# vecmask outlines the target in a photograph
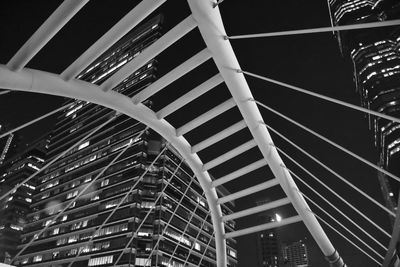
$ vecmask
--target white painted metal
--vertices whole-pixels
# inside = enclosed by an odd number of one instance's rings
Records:
[[[192,153],[196,153],[220,141],[237,132],[245,128],[246,128],[246,124],[243,120],[236,123],[231,126],[226,128],[220,132],[192,146]]]
[[[211,1],[188,0],[192,13],[198,24],[198,27],[207,46],[213,55],[213,58],[239,109],[252,135],[264,157],[267,161],[272,171],[303,221],[322,251],[325,256],[331,256],[336,251],[317,220],[314,215],[307,212],[309,208],[303,197],[297,193],[297,187],[290,174],[285,168],[282,168],[283,163],[277,151],[273,146],[268,146],[273,142],[267,129],[258,123],[263,121],[257,106],[254,102],[248,100],[253,98],[243,74],[233,70],[241,69],[229,41],[224,39],[226,34],[219,11],[218,7],[213,8]],[[226,259],[218,259],[218,267],[226,266]],[[224,255],[221,250],[217,249],[217,254]]]
[[[288,204],[290,204],[290,200],[288,198],[285,198],[274,201],[261,205],[257,206],[244,210],[227,215],[223,216],[222,219],[224,221],[234,220],[240,218],[268,210],[282,206]]]
[[[279,181],[275,178],[245,189],[228,195],[220,198],[217,203],[221,204],[235,200],[255,193],[263,190],[268,189],[274,186],[279,185]]]
[[[160,53],[185,35],[192,30],[197,26],[195,21],[192,16],[189,16],[161,37],[155,42],[148,47],[137,56],[133,60],[126,64],[104,82],[102,83],[101,87],[103,91],[108,91],[116,86],[125,79]]]
[[[218,85],[223,82],[223,78],[220,74],[216,74],[216,75],[212,77],[184,95],[175,100],[159,111],[157,113],[157,117],[160,119],[164,118],[170,114],[194,100],[210,90]]]
[[[298,215],[295,216],[283,219],[281,221],[277,222],[272,222],[260,225],[247,228],[231,232],[225,234],[225,238],[234,238],[240,236],[246,235],[262,231],[290,224],[302,221],[302,218]]]
[[[213,181],[212,185],[214,186],[218,186],[230,181],[231,181],[244,175],[260,168],[267,165],[267,163],[264,158],[260,160],[259,160],[244,167],[228,174]]]
[[[189,122],[177,129],[177,136],[180,136],[185,134],[200,126],[206,122],[214,118],[228,110],[232,108],[236,105],[235,101],[231,98],[206,112]]]
[[[257,145],[254,139],[251,140],[227,152],[208,162],[203,165],[203,170],[209,170],[233,158],[257,146]]]
[[[132,98],[135,104],[142,102],[148,98],[166,87],[173,82],[189,72],[197,67],[206,61],[211,58],[211,55],[207,48],[206,48],[201,51],[175,68],[163,76],[164,77],[159,78],[154,82],[143,90],[141,91]]]
[[[251,34],[232,36],[227,37],[230,39],[239,39],[256,38],[267,37],[284,36],[304,34],[315,33],[329,32],[350,30],[365,29],[380,27],[384,27],[400,25],[400,20],[391,20],[387,21],[383,21],[367,23],[361,23],[349,25],[336,26],[330,27],[315,28],[311,29],[293,30],[277,32],[265,33],[255,34]]]
[[[398,200],[395,222],[394,220],[393,226],[391,239],[389,243],[387,251],[383,262],[382,267],[389,267],[390,263],[393,259],[393,257],[397,257],[396,263],[397,261],[397,265],[394,264],[396,267],[399,263],[399,259],[396,252],[396,248],[400,237],[400,196]]]
[[[202,170],[203,164],[198,155],[191,152],[191,146],[183,136],[177,137],[175,128],[163,119],[159,120],[153,111],[141,103],[134,105],[130,98],[112,90],[106,93],[102,92],[96,85],[80,80],[72,80],[67,82],[58,75],[40,71],[25,68],[18,72],[10,71],[5,65],[0,65],[0,87],[6,89],[21,91],[41,93],[83,100],[110,108],[127,115],[145,124],[157,132],[171,144],[186,161],[196,176],[203,190],[207,200],[210,211],[216,238],[217,260],[219,266],[226,266],[226,245],[224,239],[224,226],[221,220],[222,214],[220,206],[217,203],[218,197],[215,189],[211,185],[212,180],[208,172]]]
[[[25,66],[53,37],[89,0],[77,0],[73,1],[64,1],[50,16],[29,39],[18,51],[10,60],[7,64],[8,68],[14,71],[18,71],[25,67]]]
[[[74,78],[93,62],[97,58],[115,43],[132,29],[136,26],[156,9],[167,0],[153,0],[151,1],[142,1],[133,9],[127,14],[106,33],[88,49],[66,69],[61,73],[61,77],[67,81]]]

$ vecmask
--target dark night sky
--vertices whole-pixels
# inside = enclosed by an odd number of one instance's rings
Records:
[[[242,69],[272,78],[355,104],[360,102],[352,78],[352,67],[350,61],[341,56],[337,42],[332,33],[323,33],[304,36],[284,37],[231,41]],[[366,118],[363,114],[315,99],[247,76],[247,80],[256,99],[271,106],[375,163],[376,154]],[[326,2],[313,0],[306,1],[280,0],[250,2],[227,0],[222,3],[220,8],[228,35],[256,33],[329,26],[330,22]],[[29,63],[28,67],[59,73],[134,6],[137,1],[92,1]],[[260,108],[266,122],[286,135],[313,155],[358,186],[381,201],[376,172],[270,113]],[[60,1],[13,1],[0,9],[0,63],[5,64],[18,49],[50,14],[59,5]],[[0,123],[6,122],[15,127],[60,106],[64,98],[15,92],[0,97]],[[287,152],[378,223],[388,229],[388,217],[358,194],[294,149],[272,134],[276,145]],[[184,38],[187,43],[180,43],[159,56],[161,74],[205,46],[199,38],[189,36]],[[323,225],[332,242],[349,266],[377,266],[373,262],[332,231]],[[287,242],[307,237],[313,266],[328,266],[321,253],[302,223],[281,229]],[[311,183],[320,192],[386,245],[389,241],[333,197],[283,158],[287,166]],[[165,31],[188,14],[186,1],[170,1],[161,8],[165,18]],[[238,238],[240,266],[256,266],[256,256],[254,248],[254,235]],[[51,129],[54,119],[41,122],[21,132],[27,142]],[[281,190],[269,190],[237,202],[238,209],[253,206],[256,199],[264,197],[275,199],[282,195]],[[255,172],[244,180],[253,184],[272,177],[270,173]],[[297,182],[301,190],[320,203],[320,200]],[[238,220],[238,229],[254,222],[250,220]],[[227,186],[232,192],[240,189],[244,182]],[[199,69],[208,73],[216,67],[206,65]],[[278,211],[284,215],[292,214],[291,208]],[[179,83],[192,88],[190,79]],[[322,214],[317,208],[310,205],[316,214]],[[327,211],[332,212],[328,206],[321,204]],[[219,176],[216,168],[214,175]],[[170,119],[179,121],[179,117]]]

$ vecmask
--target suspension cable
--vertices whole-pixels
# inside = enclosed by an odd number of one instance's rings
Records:
[[[311,211],[312,210],[307,210],[310,212],[321,221],[330,228],[347,241],[360,251],[363,253],[378,264],[380,267],[381,265],[381,263],[380,263],[370,255],[357,245],[348,238],[341,233],[328,223],[319,216]]]
[[[385,119],[395,122],[400,123],[400,119],[395,117],[391,116],[365,108],[355,105],[339,100],[326,96],[313,92],[306,90],[297,86],[292,85],[282,82],[269,78],[249,72],[242,70],[235,70],[239,73],[243,73],[256,78],[285,87],[289,89],[309,95],[321,99],[340,105],[348,108],[362,112],[379,117]]]
[[[116,266],[117,262],[120,260],[124,253],[125,249],[127,249],[131,244],[133,240],[137,235],[139,231],[143,225],[146,221],[148,217],[151,213],[155,207],[156,203],[160,200],[163,195],[165,190],[169,185],[179,168],[176,168],[168,181],[157,197],[154,202],[154,205],[150,207],[149,211],[147,213],[140,224],[135,231],[130,240],[129,240],[124,248],[121,252],[118,257],[115,261],[113,266]],[[180,167],[183,162],[183,158],[182,158],[179,164]]]
[[[119,113],[117,113],[109,119],[107,121],[100,125],[73,145],[66,150],[62,152],[59,154],[48,163],[30,176],[24,180],[20,183],[19,183],[13,188],[0,197],[0,201],[9,195],[14,192],[20,187],[29,181],[51,165],[59,159],[66,155],[66,154],[85,141],[91,136],[101,129],[103,127],[112,121],[117,117],[119,116]]]
[[[265,126],[279,136],[293,146],[307,156],[322,167],[338,178],[343,182],[372,202],[390,215],[394,217],[396,216],[395,213],[380,203],[363,191],[351,183],[342,176],[336,172],[316,158],[303,149],[297,145],[292,141],[267,124],[263,123]]]
[[[280,153],[286,157],[301,169],[305,172],[316,181],[342,201],[348,206],[352,209],[358,214],[370,223],[388,237],[391,238],[391,235],[388,233],[382,228],[374,222],[368,217],[351,204],[336,192],[333,190],[314,175],[286,153],[281,149],[279,147],[275,146],[275,147]]]
[[[399,182],[400,182],[400,178],[384,169],[369,161],[349,150],[329,139],[314,131],[300,123],[294,120],[272,108],[256,100],[251,100],[266,109],[281,117],[304,130],[335,147],[349,155],[355,158],[369,166],[380,172],[381,172]]]
[[[91,237],[88,241],[82,243],[83,246],[90,243],[93,239],[94,238],[96,233],[100,233],[99,232],[105,225],[108,221],[124,202],[128,197],[134,190],[139,183],[139,182],[143,180],[143,178],[154,164],[164,152],[166,150],[167,146],[165,146],[159,153],[149,166],[148,165],[143,173],[136,182],[113,209],[106,219],[103,222],[100,226],[100,227],[96,229]],[[69,267],[73,266],[72,265],[77,259],[80,255],[83,250],[78,249],[78,254],[73,258],[68,266]]]
[[[356,235],[341,223],[329,213],[315,202],[309,197],[303,193],[299,191],[300,194],[308,200],[314,205],[318,208],[325,214],[339,225],[367,247],[377,255],[383,259],[382,255],[381,255],[371,247],[364,241]],[[303,181],[302,180],[299,176],[292,171],[287,168],[287,170],[299,180]],[[361,228],[364,234],[367,232]],[[386,252],[388,250],[382,245]],[[332,206],[329,202],[325,200],[328,203]]]
[[[147,129],[147,127],[139,133],[133,142],[130,143],[114,157],[114,159],[103,168],[90,183],[85,186],[72,200],[68,202],[68,203],[56,216],[50,217],[53,222],[57,222],[56,221],[66,210],[70,208],[70,206],[80,198],[86,190],[90,188],[98,179],[98,178],[102,176],[106,170],[118,160],[131,146],[133,144],[138,140]],[[35,242],[35,236],[15,255],[12,261],[12,262],[23,252],[31,245]],[[50,223],[45,226],[38,234],[36,234],[37,238],[47,230],[52,224],[53,223]]]
[[[360,29],[364,29],[375,28],[380,27],[395,26],[400,24],[400,20],[399,19],[393,20],[378,22],[365,23],[348,25],[328,27],[314,28],[310,29],[292,30],[276,32],[264,33],[254,34],[250,34],[231,36],[225,38],[232,39],[243,39],[258,38],[267,37],[286,36],[315,33],[321,33],[335,31],[355,30]]]
[[[330,206],[339,213],[350,222],[352,223],[352,225],[359,229],[361,231],[371,239],[374,241],[382,248],[386,251],[387,251],[387,248],[375,238],[365,230],[361,227],[360,227],[358,223],[356,223],[343,212],[339,209],[323,196],[316,190],[311,186],[303,179],[301,178],[289,169],[287,170],[296,178],[303,183],[306,187],[323,200]]]
[[[63,110],[71,106],[71,105],[75,103],[73,101],[72,103],[65,105],[48,113],[41,116],[26,123],[15,128],[0,135],[0,139],[12,133],[28,126],[36,122],[54,114]]]

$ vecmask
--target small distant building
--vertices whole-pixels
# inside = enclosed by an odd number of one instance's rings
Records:
[[[301,240],[298,241],[293,243],[289,245],[282,244],[282,260],[283,262],[281,266],[286,267],[306,267],[310,266],[309,264],[309,260],[307,247],[305,243]]]

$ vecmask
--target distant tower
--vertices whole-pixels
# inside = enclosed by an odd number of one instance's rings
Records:
[[[335,34],[338,39],[342,53],[351,58],[354,69],[354,78],[361,101],[363,107],[399,118],[400,114],[400,26],[394,27],[382,27],[378,28],[336,32]],[[369,1],[353,0],[329,0],[332,22],[336,25],[347,25],[397,19],[400,17],[400,1],[394,0],[373,0]],[[375,144],[379,154],[378,165],[398,176],[400,175],[400,125],[391,121],[376,117],[368,116],[370,129],[374,132]],[[392,210],[396,210],[399,188],[398,183],[381,174],[378,176],[386,206]]]
[[[7,159],[9,157],[14,153],[17,147],[17,143],[18,137],[16,134],[12,133],[0,139],[0,165],[2,165]],[[1,134],[7,131],[8,127],[5,126],[0,124],[0,134]]]
[[[283,264],[280,266],[291,267],[307,267],[309,266],[308,253],[306,244],[301,240],[288,245],[283,245],[282,248],[282,252]]]
[[[278,267],[279,265],[280,247],[280,243],[277,229],[268,229],[270,230],[265,230],[257,233],[256,237],[256,241],[258,262],[258,266],[263,267]],[[277,219],[265,213],[261,213],[258,218],[259,223],[266,223],[275,221]],[[268,199],[257,201],[256,205],[261,205],[270,202]]]

